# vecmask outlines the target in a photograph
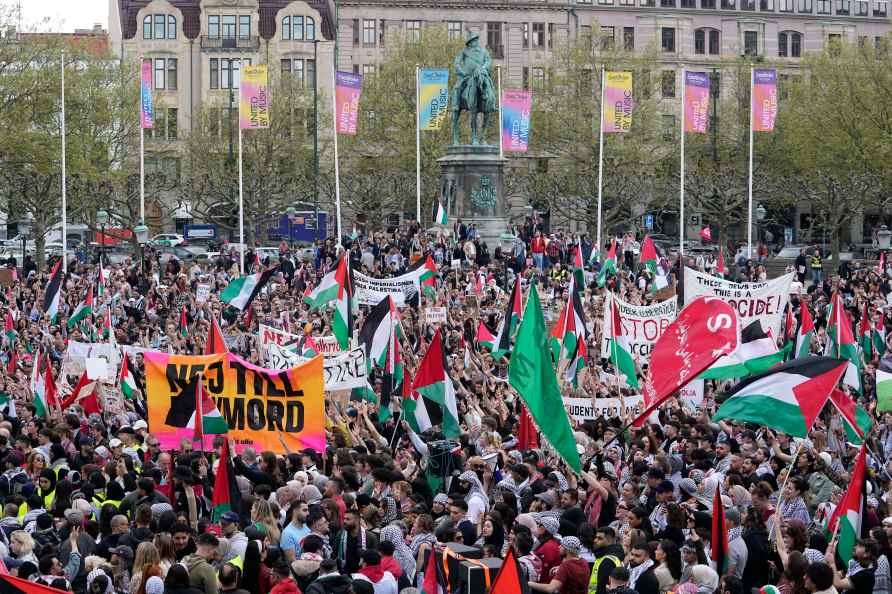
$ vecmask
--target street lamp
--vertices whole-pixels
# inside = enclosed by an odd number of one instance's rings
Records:
[[[23,275],[24,277],[24,262],[27,238],[31,231],[32,218],[29,212],[18,224],[19,234],[22,240],[21,263]]]
[[[109,214],[104,210],[99,210],[96,214],[96,221],[99,226],[101,230],[100,235],[100,266],[101,264],[101,256],[104,256],[106,238],[105,233],[105,227],[109,220]]]
[[[144,247],[148,240],[149,229],[142,220],[141,220],[137,226],[133,229],[139,249],[140,255],[141,270],[145,273],[144,260]]]
[[[290,206],[286,208],[286,214],[289,222],[288,229],[288,245],[293,247],[293,222],[297,212],[297,210],[294,206]]]

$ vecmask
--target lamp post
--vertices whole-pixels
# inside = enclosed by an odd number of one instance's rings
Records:
[[[104,256],[106,238],[105,231],[105,227],[109,220],[109,214],[104,210],[99,210],[96,214],[96,221],[100,228],[100,257]]]
[[[294,206],[290,206],[286,208],[286,214],[289,222],[288,229],[288,245],[293,248],[293,225],[294,217],[296,216],[297,210]]]
[[[141,220],[137,226],[133,229],[139,249],[141,270],[145,273],[144,256],[144,247],[148,240],[149,229],[142,220]]]
[[[314,107],[313,111],[314,117],[313,135],[314,149],[314,194],[315,240],[319,241],[318,207],[319,189],[319,161],[318,130],[318,79],[319,75],[318,54],[318,48],[319,40],[314,38],[314,66],[313,97]],[[337,32],[337,21],[334,28]],[[335,33],[335,41],[337,36]]]
[[[22,273],[24,277],[24,264],[26,245],[27,238],[31,231],[31,226],[32,218],[29,214],[19,222],[18,226],[20,235],[22,240],[21,261]]]

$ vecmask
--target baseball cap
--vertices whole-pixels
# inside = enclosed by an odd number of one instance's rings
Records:
[[[148,428],[147,424],[145,420],[139,419],[133,426],[134,430],[144,429]]]
[[[231,511],[226,511],[220,518],[221,524],[227,524],[238,523],[240,518],[237,512]]]
[[[124,545],[120,545],[120,546],[112,548],[109,551],[110,553],[126,559],[129,561],[132,561],[134,557],[133,549],[131,547]]]
[[[113,448],[121,447],[123,444],[121,440],[117,438],[113,438],[109,441],[109,445],[112,449]]]

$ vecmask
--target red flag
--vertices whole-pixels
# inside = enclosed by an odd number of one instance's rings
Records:
[[[65,594],[66,591],[50,587],[6,574],[0,575],[0,591],[4,594]]]
[[[208,331],[204,355],[225,353],[229,351],[227,348],[217,321],[216,317],[212,316]]]
[[[721,275],[723,278],[726,273],[725,263],[724,259],[723,248],[720,247],[718,259],[716,267],[716,274]]]
[[[179,333],[182,338],[186,338],[188,335],[188,322],[186,310],[185,306],[183,306],[180,313],[179,328]]]
[[[213,520],[219,521],[220,516],[227,511],[233,510],[238,511],[240,507],[241,496],[236,481],[230,454],[228,439],[224,439],[214,484],[211,506]]]
[[[87,397],[82,399],[80,403],[83,408],[86,415],[89,415],[93,413],[101,414],[101,409],[96,393],[95,388]]]
[[[86,371],[84,371],[80,377],[78,382],[69,396],[65,398],[61,404],[62,411],[64,410],[76,402],[80,398],[84,396],[85,392],[82,394],[85,388],[91,385],[95,386],[95,382],[88,379]]]
[[[10,351],[10,355],[9,360],[7,364],[7,374],[10,376],[14,376],[17,367],[18,359],[17,353],[14,349]]]
[[[715,297],[699,297],[684,308],[676,320],[669,325],[654,345],[643,390],[644,410],[633,422],[633,426],[640,427],[645,419],[674,393],[694,379],[721,357],[735,350],[740,339],[738,316],[730,304]]]
[[[707,226],[701,229],[700,233],[699,233],[702,240],[707,242],[711,241],[711,227]]]
[[[515,554],[513,547],[509,547],[503,563],[493,583],[489,594],[520,594],[527,591],[526,582]]]
[[[201,443],[203,448],[203,440],[204,436],[203,425],[203,413],[202,402],[204,389],[202,376],[200,374],[194,377],[194,381],[196,382],[195,395],[195,407],[194,422],[193,441],[197,441]]]
[[[788,302],[786,309],[785,328],[785,332],[784,337],[786,341],[791,341],[796,339],[796,321],[792,311],[792,305]]]
[[[518,435],[518,449],[522,451],[539,448],[538,437],[538,433],[535,427],[531,416],[526,406],[521,403],[521,411]]]
[[[712,521],[711,544],[711,559],[715,562],[717,571],[723,575],[727,570],[729,548],[725,512],[721,495],[721,489],[716,487],[714,493]]]

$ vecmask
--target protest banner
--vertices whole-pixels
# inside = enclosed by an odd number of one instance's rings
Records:
[[[429,324],[446,323],[447,319],[447,312],[445,307],[430,307],[425,309],[425,323]]]
[[[643,409],[643,398],[640,394],[626,397],[622,400],[618,398],[595,398],[597,399],[567,397],[563,398],[564,403],[573,419],[582,421],[589,420],[594,420],[601,417],[608,418],[618,417],[625,418],[631,414],[637,416]]]
[[[302,336],[269,326],[260,323],[259,327],[258,338],[262,350],[267,344],[272,343],[291,350],[295,350]],[[316,346],[318,352],[328,357],[337,355],[342,353],[338,342],[336,336],[314,336],[313,340]]]
[[[74,376],[80,376],[86,369],[87,359],[95,359],[100,358],[106,360],[110,369],[104,376],[113,377],[120,362],[120,355],[115,345],[108,343],[87,343],[70,340],[62,364],[62,374]]]
[[[160,352],[144,352],[149,431],[158,437],[162,450],[178,448],[181,440],[193,438],[193,430],[188,424],[195,413],[195,376],[201,374],[205,390],[229,428],[227,436],[232,439],[237,450],[252,446],[257,452],[267,450],[277,453],[286,453],[286,445],[291,452],[307,448],[320,452],[325,449],[324,416],[323,357],[317,357],[299,366],[283,370],[263,369],[229,353],[201,356],[172,355]],[[206,435],[202,448],[210,448],[214,435]],[[206,419],[209,411],[203,410]]]
[[[641,364],[647,363],[654,345],[666,329],[677,316],[678,308],[676,298],[645,306],[632,305],[620,299],[615,295],[609,292],[608,297],[614,299],[617,304],[625,335],[628,339],[630,351],[633,357],[637,357]],[[610,354],[609,339],[611,335],[610,326],[611,321],[609,301],[605,301],[604,312],[604,320],[601,345],[601,358],[608,358]]]
[[[699,411],[702,407],[704,398],[704,379],[695,379],[679,390],[679,399],[683,406],[695,411]]]
[[[730,304],[740,318],[739,328],[744,328],[754,321],[760,321],[762,328],[774,338],[781,336],[781,329],[785,310],[789,297],[790,286],[794,277],[793,272],[769,281],[748,283],[735,283],[685,267],[684,276],[684,287],[685,305],[702,296],[710,296],[717,297]]]
[[[397,307],[405,307],[407,302],[413,299],[419,291],[420,271],[408,273],[403,275],[389,278],[373,278],[353,270],[353,276],[354,298],[359,305],[376,305],[388,295],[392,297]]]
[[[323,366],[325,391],[346,390],[365,386],[367,382],[367,370],[363,348],[356,348],[335,357],[325,357]],[[266,348],[266,360],[270,369],[288,369],[304,363],[310,360],[303,357],[274,343],[267,343]]]

